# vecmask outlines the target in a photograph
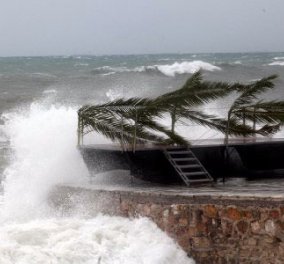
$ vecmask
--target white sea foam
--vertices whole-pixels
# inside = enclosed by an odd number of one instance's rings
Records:
[[[284,66],[284,61],[276,61],[269,64],[271,66]]]
[[[155,66],[159,71],[168,76],[174,76],[177,74],[194,73],[201,69],[208,71],[212,71],[221,70],[221,68],[211,64],[207,62],[199,61],[185,61],[185,62],[178,63],[180,62],[175,62],[174,64],[168,65],[157,65]]]
[[[26,264],[50,263],[54,264],[97,264],[170,264],[174,263],[179,264],[190,264],[194,263],[176,244],[152,223],[148,219],[143,219],[130,220],[117,217],[98,216],[88,220],[78,218],[37,220],[26,223],[0,225],[0,232],[1,241],[0,246],[0,264],[7,264],[17,263]]]
[[[46,212],[48,194],[55,184],[71,181],[72,182],[87,178],[88,173],[80,155],[76,148],[76,123],[77,115],[74,109],[62,107],[60,108],[51,107],[47,109],[37,104],[33,104],[28,113],[10,113],[5,116],[6,120],[4,131],[9,137],[11,145],[14,151],[13,163],[4,171],[5,180],[4,185],[5,192],[4,197],[4,212],[7,217],[18,217],[29,218]]]
[[[76,134],[77,116],[76,109],[61,107],[44,107],[38,104],[33,104],[27,112],[16,112],[5,115],[5,133],[9,136],[14,153],[14,158],[11,164],[5,172],[4,196],[0,196],[0,264],[36,264],[41,263],[64,264],[132,264],[137,263],[146,264],[189,264],[194,263],[178,245],[149,220],[144,218],[132,220],[124,218],[98,215],[88,219],[83,217],[89,213],[84,213],[80,216],[78,212],[74,212],[75,217],[58,217],[56,212],[49,207],[48,198],[55,185],[70,183],[74,185],[81,184],[87,177],[88,173],[80,155],[76,148]]]

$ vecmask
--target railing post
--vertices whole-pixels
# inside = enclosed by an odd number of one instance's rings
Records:
[[[246,111],[245,113],[246,109],[244,108],[242,109],[243,113],[243,126],[247,125],[246,124]],[[247,141],[246,140],[246,136],[244,134],[243,136],[243,142]]]
[[[256,109],[254,106],[253,115],[253,129],[256,130]]]
[[[122,153],[124,150],[124,143],[123,128],[123,117],[121,117],[121,143]]]
[[[256,109],[254,106],[253,115],[253,130],[256,131]],[[254,133],[254,141],[256,141],[256,133]]]
[[[135,106],[135,124],[134,131],[133,146],[133,153],[135,153],[136,149],[136,144],[137,130],[137,124],[138,116],[137,109]]]

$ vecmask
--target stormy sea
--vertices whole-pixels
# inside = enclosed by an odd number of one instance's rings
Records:
[[[0,241],[0,264],[66,263],[87,264],[99,263],[154,264],[176,263],[185,264],[194,262],[177,244],[148,219],[140,218],[131,220],[118,217],[102,215],[99,210],[96,217],[91,217],[86,213],[76,212],[70,216],[50,205],[49,198],[54,187],[59,184],[78,184],[89,182],[89,173],[76,147],[77,111],[82,104],[102,103],[120,97],[132,97],[136,96],[153,97],[180,87],[191,74],[201,69],[204,79],[247,83],[272,74],[278,74],[274,89],[264,95],[268,99],[284,98],[284,53],[236,53],[234,54],[182,54],[93,56],[7,57],[0,58]],[[201,140],[219,138],[219,133],[193,125],[189,127],[179,127],[180,132],[192,139]],[[230,97],[203,106],[203,110],[223,116],[232,99]],[[281,130],[276,136],[283,137]],[[102,139],[98,136],[100,143]]]

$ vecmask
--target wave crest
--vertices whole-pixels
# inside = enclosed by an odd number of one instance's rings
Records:
[[[270,62],[269,66],[284,66],[284,61],[276,61],[271,63]]]
[[[197,61],[191,61],[175,62],[172,64],[148,65],[150,66],[141,66],[133,68],[128,68],[124,66],[122,67],[115,67],[105,66],[96,68],[91,72],[94,74],[100,74],[104,76],[111,75],[117,73],[127,73],[131,72],[142,73],[152,72],[161,73],[166,76],[173,77],[178,74],[194,73],[201,69],[208,71],[212,71],[221,70],[221,68],[207,62],[201,61],[195,60]]]
[[[201,61],[186,61],[181,63],[175,62],[174,64],[168,65],[156,65],[155,67],[162,73],[167,76],[173,77],[177,74],[179,74],[194,73],[201,69],[208,71],[212,71],[221,70],[221,68],[207,62]]]

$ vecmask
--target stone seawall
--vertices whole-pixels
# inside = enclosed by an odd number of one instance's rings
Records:
[[[184,194],[180,195],[175,192],[161,192],[130,190],[104,190],[59,186],[51,196],[51,201],[56,208],[61,208],[65,214],[70,214],[75,211],[80,210],[86,212],[90,215],[95,215],[98,211],[108,214],[130,217],[148,217],[170,236],[191,256],[199,263],[284,263],[284,198],[264,198],[245,196],[246,197],[211,195],[196,195]]]

